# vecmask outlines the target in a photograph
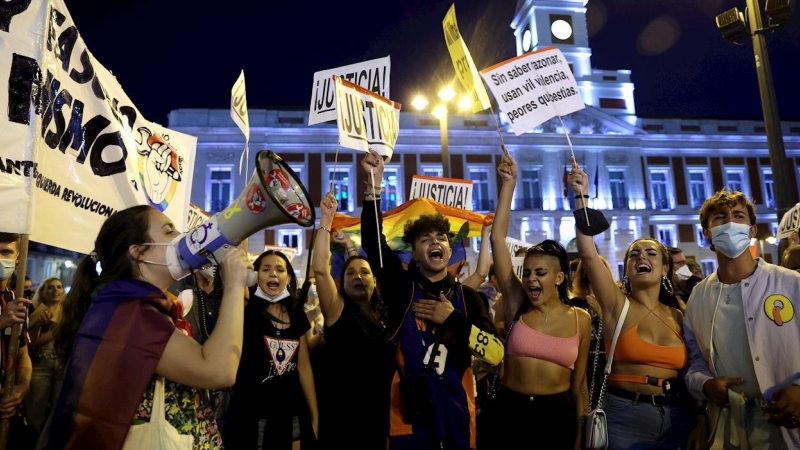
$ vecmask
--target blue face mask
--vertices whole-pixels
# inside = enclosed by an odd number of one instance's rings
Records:
[[[711,242],[715,248],[730,259],[735,259],[750,247],[750,238],[749,233],[751,226],[734,222],[729,222],[710,229],[712,235]]]

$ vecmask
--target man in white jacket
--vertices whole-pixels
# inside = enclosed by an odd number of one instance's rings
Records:
[[[796,318],[800,304],[800,274],[755,258],[749,253],[750,239],[756,235],[756,217],[754,207],[741,192],[730,192],[722,190],[705,201],[700,211],[700,220],[705,234],[718,258],[718,270],[706,278],[694,288],[688,306],[684,323],[685,342],[690,359],[685,378],[689,391],[698,399],[707,401],[714,448],[763,449],[800,448],[800,318]]]

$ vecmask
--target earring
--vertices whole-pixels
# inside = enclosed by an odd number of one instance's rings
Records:
[[[623,278],[623,291],[625,295],[630,295],[631,293],[631,287],[629,278],[626,274]]]
[[[662,285],[667,291],[670,295],[674,295],[674,289],[672,283],[666,276],[667,275],[663,275],[662,278]]]

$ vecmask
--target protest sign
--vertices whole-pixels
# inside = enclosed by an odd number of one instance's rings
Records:
[[[92,252],[96,235],[106,218],[116,211],[135,205],[148,204],[165,213],[180,230],[185,228],[193,170],[196,138],[173,131],[144,119],[117,82],[116,78],[91,55],[75,26],[62,0],[32,1],[29,10],[41,15],[38,19],[30,19],[29,25],[43,24],[44,36],[38,44],[42,55],[25,59],[26,69],[20,72],[19,62],[12,59],[10,68],[2,66],[25,92],[8,99],[10,106],[21,112],[9,120],[17,125],[32,112],[39,115],[30,119],[31,144],[36,155],[34,172],[28,181],[32,184],[34,205],[30,235],[31,240],[83,253]],[[30,40],[36,31],[17,27],[14,22],[10,35]],[[38,103],[42,107],[34,109],[33,88],[39,94]]]
[[[460,33],[456,18],[455,7],[454,3],[448,11],[443,21],[443,28],[448,50],[452,60],[456,74],[464,89],[472,99],[470,108],[473,113],[482,111],[490,107],[490,103],[487,92],[479,75],[470,53]]]
[[[187,211],[187,219],[185,228],[182,230],[185,232],[192,230],[209,219],[211,215],[193,203],[189,202],[189,207]]]
[[[352,83],[346,81],[335,75],[337,107],[338,111],[337,118],[340,146],[366,152],[371,148],[383,156],[391,158],[399,131],[399,116],[401,105]]]
[[[269,245],[264,245],[264,251],[272,250],[283,253],[291,262],[294,259],[297,253],[297,249],[293,247],[289,247]],[[256,257],[258,256],[260,255],[256,255]]]
[[[561,51],[555,47],[547,47],[540,50],[515,57],[485,69],[480,72],[498,102],[499,108],[504,112],[512,126],[515,135],[521,135],[553,117],[565,115],[586,108],[568,63]]]
[[[782,217],[776,237],[778,239],[788,238],[792,233],[800,228],[800,203],[798,203],[786,212]]]
[[[426,198],[448,206],[468,210],[472,210],[472,198],[473,182],[470,180],[454,179],[414,175],[412,178],[412,182],[409,195],[409,200],[417,198]]]
[[[532,247],[533,245],[524,241],[508,237],[506,237],[506,242],[510,253],[513,258],[517,251],[521,249],[526,249]]]
[[[389,84],[390,76],[390,56],[385,57],[314,73],[308,126],[337,119],[335,89],[333,76],[339,76],[347,81],[386,98],[390,98]]]
[[[3,6],[0,16],[0,81],[4,87],[0,91],[0,105],[3,112],[0,116],[0,212],[0,231],[24,234],[30,234],[34,185],[36,178],[36,161],[33,140],[38,119],[34,112],[33,97],[38,90],[40,79],[39,64],[47,4],[46,0],[35,0],[26,2],[17,2],[20,6]]]

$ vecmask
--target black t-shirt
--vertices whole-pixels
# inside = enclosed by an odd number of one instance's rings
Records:
[[[266,312],[267,303],[256,299],[245,308],[244,323],[243,351],[235,388],[235,394],[249,413],[265,418],[288,406],[291,411],[284,410],[285,413],[296,415],[298,408],[305,405],[299,378],[298,366],[300,350],[300,339],[311,327],[302,307],[290,308],[290,326],[285,329],[277,329]]]

